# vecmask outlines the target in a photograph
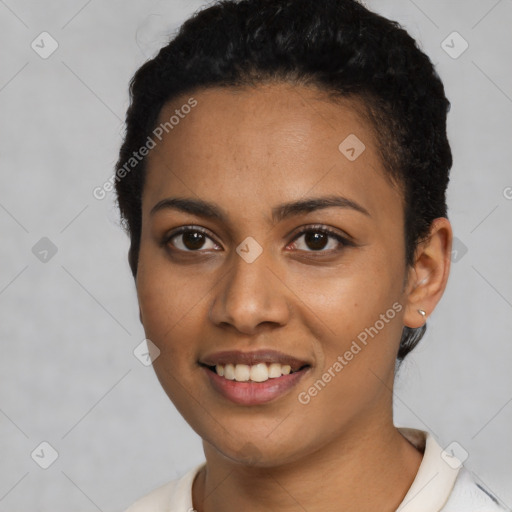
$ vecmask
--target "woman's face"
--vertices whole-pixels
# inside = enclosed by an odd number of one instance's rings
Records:
[[[181,109],[190,96],[176,100],[162,110],[159,123],[179,113],[179,119],[149,153],[143,197],[142,234],[136,284],[145,334],[161,351],[153,365],[161,384],[182,415],[204,440],[229,459],[263,465],[291,462],[336,441],[353,429],[376,428],[391,417],[391,388],[407,297],[402,196],[386,177],[373,130],[350,105],[333,104],[312,89],[278,84],[241,89],[213,88],[193,93],[197,106]],[[211,370],[215,363],[224,367],[224,377]]]

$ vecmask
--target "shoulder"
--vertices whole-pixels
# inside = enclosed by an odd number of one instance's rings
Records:
[[[448,512],[512,512],[512,511],[503,507],[495,496],[475,481],[468,469],[464,467],[452,450],[448,452],[442,448],[430,433],[420,430],[405,428],[397,429],[423,454],[423,458],[414,481],[397,511],[398,512],[427,512],[431,511]]]
[[[451,493],[445,505],[442,509],[442,512],[510,512],[509,510],[500,505],[498,499],[482,486],[475,481],[468,470],[462,467],[458,475]]]
[[[197,474],[204,464],[204,462],[189,471],[180,478],[169,482],[155,489],[132,504],[125,512],[179,512],[193,510],[192,501],[192,488],[193,482]]]

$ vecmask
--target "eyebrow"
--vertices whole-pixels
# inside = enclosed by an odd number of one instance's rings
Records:
[[[370,213],[362,206],[353,200],[340,196],[332,195],[324,197],[310,198],[284,203],[277,206],[272,209],[272,222],[278,222],[293,216],[312,212],[318,210],[335,207],[350,209],[371,217]],[[161,210],[173,209],[205,218],[218,220],[227,223],[228,215],[219,207],[215,204],[201,199],[189,198],[167,198],[160,201],[154,205],[150,212],[150,217]]]

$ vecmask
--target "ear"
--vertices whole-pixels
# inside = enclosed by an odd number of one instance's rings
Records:
[[[428,238],[419,244],[415,253],[414,265],[409,269],[405,293],[405,304],[404,325],[413,328],[421,327],[425,322],[426,318],[432,313],[443,294],[446,287],[450,269],[452,241],[453,237],[451,225],[447,218],[442,217],[435,219],[432,223]],[[427,314],[423,315],[418,310],[423,310]]]

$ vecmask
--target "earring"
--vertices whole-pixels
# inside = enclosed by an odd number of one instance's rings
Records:
[[[424,317],[426,316],[426,312],[422,309],[418,309],[418,313],[422,315]]]

